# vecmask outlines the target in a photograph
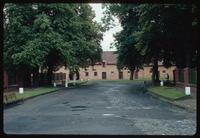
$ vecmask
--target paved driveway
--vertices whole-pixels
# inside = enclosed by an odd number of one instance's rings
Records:
[[[95,82],[95,83],[77,88],[66,89],[53,93],[37,97],[26,101],[22,104],[10,108],[4,109],[4,132],[8,134],[116,134],[114,135],[122,134],[145,135],[145,134],[152,135],[150,134],[159,135],[193,135],[196,131],[196,113],[190,113],[182,109],[177,108],[153,98],[149,95],[142,92],[142,85],[139,83],[128,83],[130,84],[111,82]]]

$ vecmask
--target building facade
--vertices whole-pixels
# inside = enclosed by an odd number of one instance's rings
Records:
[[[86,68],[80,68],[79,75],[80,79],[83,80],[111,80],[126,79],[130,79],[130,71],[127,69],[118,70],[116,65],[117,61],[117,54],[113,54],[115,53],[112,51],[104,51],[102,54],[102,62],[97,63],[93,66],[90,66]],[[151,79],[152,71],[152,66],[148,65],[150,66],[144,66],[144,69],[139,70],[138,72],[134,72],[134,79]],[[175,68],[175,66],[169,68],[165,68],[160,62],[158,63],[159,69],[158,67],[160,77],[161,79],[165,77],[164,76],[167,72],[169,75],[169,79],[173,80],[173,71]],[[69,70],[63,67],[54,73],[59,74],[64,73],[66,79],[69,80]]]

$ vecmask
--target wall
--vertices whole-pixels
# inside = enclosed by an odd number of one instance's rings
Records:
[[[3,78],[3,88],[6,89],[8,88],[8,76],[6,71],[4,71]]]
[[[160,73],[160,79],[164,79],[164,76],[167,72],[169,75],[169,79],[172,80],[173,80],[173,71],[175,68],[175,66],[169,67],[171,68],[166,68],[162,66],[159,66],[158,70]],[[148,66],[145,66],[143,70],[141,69],[138,73],[138,77],[141,78],[148,79],[146,78],[151,78],[152,73],[150,72],[152,67]],[[163,72],[164,70],[165,72],[166,73]]]
[[[87,79],[94,80],[101,80],[102,78],[102,72],[106,72],[107,80],[115,80],[119,79],[119,73],[117,68],[116,65],[108,65],[106,63],[104,68],[102,65],[95,65],[94,67],[90,66],[85,70],[85,69],[81,68],[79,72],[80,74],[80,79],[87,80]],[[138,78],[141,79],[147,79],[147,78],[151,79],[151,76],[150,69],[153,67],[147,66],[143,68],[145,69],[139,71],[138,74]],[[167,73],[169,74],[169,79],[173,80],[173,71],[175,68],[176,67],[171,67],[167,69],[162,66],[159,66],[160,76],[162,80],[163,77],[166,72]],[[130,73],[127,69],[123,69],[125,70],[122,70],[123,74],[123,79],[129,79],[130,77]],[[66,73],[66,79],[69,79],[69,70],[64,69],[64,67],[55,72],[57,73],[61,72]],[[85,72],[88,72],[89,74],[87,77]],[[97,72],[97,76],[94,75],[94,72]],[[163,74],[163,70],[165,70],[165,73],[164,72]],[[135,75],[134,73],[134,77],[135,79]]]

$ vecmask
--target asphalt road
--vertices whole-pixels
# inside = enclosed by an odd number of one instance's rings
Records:
[[[4,110],[3,119],[4,117],[4,133],[9,134],[98,134],[106,134],[117,135],[122,134],[127,135],[131,134],[132,135],[192,135],[196,133],[196,114],[187,112],[183,109],[180,109],[169,104],[156,99],[147,94],[142,92],[142,85],[139,83],[130,84],[111,82],[95,82],[95,83],[77,88],[66,89],[53,93],[41,96],[28,100],[21,104]]]

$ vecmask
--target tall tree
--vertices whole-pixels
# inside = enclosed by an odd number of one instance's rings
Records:
[[[152,78],[153,82],[159,82],[158,61],[163,61],[163,66],[168,67],[175,64],[180,68],[188,67],[192,67],[196,66],[195,62],[197,53],[197,46],[192,43],[197,37],[198,31],[194,29],[199,25],[199,17],[197,5],[171,4],[142,4],[138,5],[136,4],[132,5],[120,4],[116,4],[112,5],[106,4],[105,6],[107,9],[105,13],[107,16],[103,20],[105,25],[108,29],[112,24],[113,19],[112,18],[113,16],[117,16],[123,28],[123,31],[116,35],[118,40],[117,41],[122,44],[126,40],[132,40],[134,42],[134,46],[137,52],[133,51],[144,58],[143,63],[153,63],[153,69]],[[127,54],[123,53],[121,57],[124,63],[129,61],[129,58],[126,58]],[[127,30],[131,31],[124,36],[123,36]],[[125,39],[119,39],[121,34],[121,38],[127,38]],[[134,27],[137,29],[130,29]],[[130,35],[132,38],[128,39]],[[119,48],[117,52],[121,51]],[[129,19],[133,19],[132,21]]]
[[[72,71],[77,70],[81,67],[87,65],[92,62],[99,59],[101,51],[100,42],[102,38],[101,29],[100,31],[101,25],[93,22],[94,14],[92,14],[90,6],[87,4],[47,4],[41,3],[37,4],[6,4],[4,8],[4,15],[5,19],[4,28],[5,35],[4,44],[4,59],[5,67],[9,70],[14,66],[23,77],[21,77],[21,82],[29,82],[24,80],[24,76],[30,81],[30,74],[33,73],[35,78],[35,82],[37,82],[39,71],[39,69],[46,70],[48,75],[48,83],[51,84],[52,80],[52,73],[60,67],[64,66]],[[93,55],[97,54],[97,56]],[[20,71],[24,70],[24,72]]]
[[[128,68],[131,71],[130,80],[133,80],[134,71],[135,71],[141,68],[142,66],[142,58],[143,58],[137,51],[135,47],[136,42],[134,38],[133,39],[133,34],[138,28],[138,18],[137,13],[138,15],[138,8],[137,10],[138,5],[130,4],[111,4],[109,5],[105,5],[107,8],[106,15],[107,15],[105,19],[104,17],[104,22],[106,21],[106,24],[108,29],[109,27],[110,23],[107,23],[108,21],[112,21],[111,17],[113,17],[109,15],[113,15],[116,16],[119,20],[123,29],[122,31],[117,33],[114,37],[115,37],[115,42],[114,44],[117,48],[118,58],[117,63],[118,69]]]

